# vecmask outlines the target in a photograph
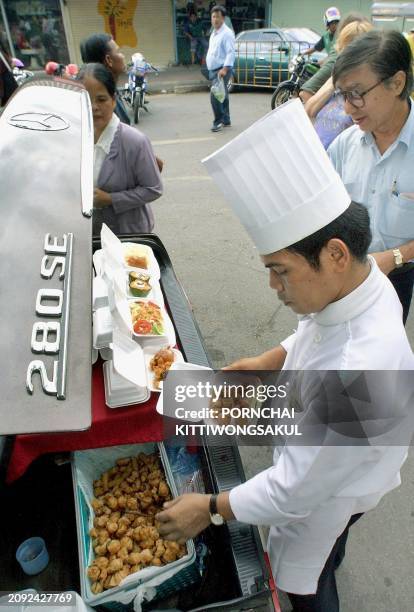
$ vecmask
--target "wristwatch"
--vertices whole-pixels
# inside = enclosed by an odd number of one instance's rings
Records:
[[[393,248],[393,253],[395,265],[396,268],[399,268],[403,266],[403,256],[401,252],[398,248],[394,249]]]
[[[213,494],[210,498],[209,504],[209,508],[211,523],[216,526],[220,526],[224,524],[225,520],[223,516],[218,512],[217,505],[217,499],[218,495],[217,494]]]

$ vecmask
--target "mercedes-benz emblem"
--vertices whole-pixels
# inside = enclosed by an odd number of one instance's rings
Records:
[[[59,131],[67,129],[69,127],[69,123],[61,117],[55,114],[47,113],[28,112],[14,115],[8,119],[8,123],[13,126],[19,128],[37,131]]]

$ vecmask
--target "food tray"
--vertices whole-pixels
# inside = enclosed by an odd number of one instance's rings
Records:
[[[198,581],[199,577],[195,562],[196,558],[194,543],[191,539],[187,543],[187,554],[180,559],[162,567],[150,567],[135,573],[126,579],[128,583],[103,592],[95,596],[90,589],[90,582],[86,574],[86,569],[92,561],[94,553],[91,544],[89,531],[93,525],[93,511],[89,501],[93,498],[93,481],[99,477],[102,472],[113,466],[117,459],[136,455],[141,452],[148,454],[158,450],[164,470],[167,482],[174,497],[178,495],[177,490],[163,443],[148,443],[144,444],[129,445],[74,452],[72,456],[72,472],[74,491],[79,557],[81,594],[83,600],[90,605],[113,611],[133,610],[133,600],[141,586],[144,591],[146,583],[153,579],[157,579],[161,583],[153,587],[156,591],[156,597],[165,597]]]

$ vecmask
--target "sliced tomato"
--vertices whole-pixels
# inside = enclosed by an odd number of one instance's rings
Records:
[[[151,333],[152,329],[152,326],[150,322],[143,319],[139,319],[135,322],[134,327],[134,332],[138,334],[145,335]]]

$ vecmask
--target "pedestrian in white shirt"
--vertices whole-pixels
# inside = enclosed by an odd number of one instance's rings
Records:
[[[231,76],[235,58],[235,38],[234,33],[225,23],[226,11],[224,7],[217,5],[212,8],[211,13],[212,32],[209,41],[209,46],[206,58],[206,63],[209,74],[209,78],[212,82],[219,78],[223,79],[225,87],[225,97],[222,103],[211,93],[210,96],[214,117],[213,125],[211,129],[214,132],[220,131],[225,127],[229,127],[231,124],[229,104],[228,83]]]
[[[204,162],[253,240],[270,275],[270,286],[277,291],[279,299],[299,315],[297,331],[279,346],[257,357],[243,359],[231,365],[231,369],[266,370],[339,370],[414,370],[414,359],[402,322],[401,305],[390,282],[367,253],[371,238],[368,213],[363,206],[352,202],[328,158],[300,102],[296,100],[284,105],[251,127]],[[158,517],[162,537],[185,540],[196,535],[209,525],[236,519],[245,523],[270,526],[268,550],[276,585],[288,593],[294,612],[339,612],[339,602],[334,572],[343,559],[349,527],[366,512],[376,506],[382,497],[400,483],[399,471],[406,458],[408,438],[394,438],[394,445],[380,444],[375,438],[362,445],[355,441],[343,443],[344,437],[328,427],[325,432],[325,443],[317,446],[286,444],[275,454],[273,466],[232,490],[215,495],[187,494],[167,503]],[[306,419],[312,409],[306,397],[300,418]],[[298,176],[297,165],[299,158],[301,171]],[[316,399],[323,405],[322,395]]]
[[[344,110],[352,119],[355,124],[337,137],[329,147],[328,154],[345,185],[351,198],[367,207],[370,216],[373,238],[369,250],[380,268],[391,280],[403,306],[403,318],[405,323],[408,315],[414,286],[414,110],[410,96],[413,86],[412,54],[408,42],[400,32],[383,30],[369,32],[353,41],[339,56],[333,69],[333,84],[344,98]]]

